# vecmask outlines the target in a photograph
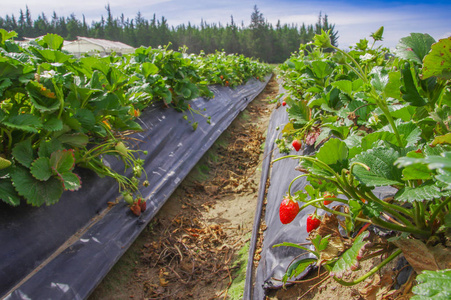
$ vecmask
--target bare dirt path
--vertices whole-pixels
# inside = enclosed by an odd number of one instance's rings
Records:
[[[268,103],[278,95],[278,85],[274,77],[262,93],[243,111],[200,161],[175,192],[153,220],[93,293],[89,299],[217,299],[236,298],[228,289],[234,280],[239,282],[245,272],[245,263],[236,262],[240,255],[247,258],[246,245],[250,239],[257,200],[258,185],[266,131],[271,112],[275,105]]]

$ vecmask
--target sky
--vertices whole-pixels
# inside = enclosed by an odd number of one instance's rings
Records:
[[[370,34],[376,31],[379,27],[384,26],[384,40],[379,44],[394,49],[400,38],[407,36],[412,32],[428,33],[437,40],[451,35],[451,1],[414,1],[399,1],[387,0],[383,1],[323,0],[310,1],[294,0],[230,0],[226,1],[210,0],[94,0],[0,0],[0,15],[3,19],[6,15],[18,17],[21,8],[24,12],[28,5],[33,21],[43,12],[49,20],[54,11],[60,17],[73,14],[81,21],[84,15],[89,25],[93,21],[99,21],[102,15],[106,17],[106,7],[109,3],[113,17],[118,17],[123,13],[126,18],[134,19],[139,11],[145,19],[151,19],[155,13],[157,20],[164,16],[171,27],[190,22],[194,25],[199,25],[202,19],[208,23],[220,23],[224,25],[230,22],[232,15],[235,23],[248,26],[255,4],[266,20],[274,25],[280,20],[281,24],[313,24],[317,22],[319,13],[328,14],[329,24],[334,24],[339,36],[338,42],[340,48],[347,48],[356,43],[362,38],[370,39]]]

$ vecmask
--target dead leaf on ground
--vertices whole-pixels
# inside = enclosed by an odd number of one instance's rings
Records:
[[[445,248],[436,247],[434,251],[434,248],[426,246],[421,240],[400,238],[393,241],[394,244],[401,249],[405,258],[419,275],[423,270],[429,270],[434,271],[442,268],[438,265],[444,266],[449,265],[451,259],[449,250]],[[438,263],[440,258],[445,260],[444,264],[443,262]]]

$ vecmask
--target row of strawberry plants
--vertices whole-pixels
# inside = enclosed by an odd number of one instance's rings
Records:
[[[415,33],[401,39],[393,54],[383,46],[375,47],[376,42],[382,40],[383,27],[371,35],[373,43],[364,38],[347,52],[331,45],[329,33],[325,32],[315,36],[313,44],[301,45],[299,53],[295,53],[279,70],[285,91],[284,100],[290,120],[281,131],[281,136],[276,141],[281,152],[290,152],[290,142],[297,152],[302,144],[317,148],[315,155],[288,155],[280,159],[293,158],[299,160],[302,173],[294,181],[306,176],[309,183],[304,190],[292,191],[290,187],[280,206],[281,223],[290,223],[302,209],[311,206],[326,213],[324,219],[341,218],[340,224],[350,238],[362,224],[373,225],[397,232],[389,248],[378,252],[389,256],[380,265],[351,283],[342,279],[343,274],[357,268],[365,253],[367,231],[361,230],[351,247],[345,247],[339,231],[321,230],[322,223],[316,214],[308,219],[307,227],[314,250],[295,244],[284,244],[276,246],[293,246],[313,253],[318,259],[300,259],[290,266],[284,280],[301,273],[313,261],[325,267],[336,280],[345,285],[355,284],[365,279],[402,252],[411,263],[409,255],[412,245],[425,248],[432,246],[442,248],[450,243],[451,213],[451,135],[449,127],[451,100],[451,37],[436,42],[430,35]],[[374,190],[377,186],[394,189],[394,197],[383,199],[376,198]],[[331,248],[335,249],[334,255],[325,255],[331,252]],[[375,250],[365,256],[374,256]]]
[[[145,186],[148,181],[139,179],[146,176],[142,167],[146,153],[135,149],[138,141],[129,137],[130,133],[142,130],[136,119],[146,107],[159,101],[164,105],[183,112],[202,113],[192,109],[188,102],[197,97],[212,98],[214,95],[207,86],[219,83],[215,74],[209,73],[210,61],[221,64],[217,58],[203,55],[186,55],[183,50],[176,51],[165,48],[139,48],[132,54],[121,56],[85,56],[78,58],[62,50],[64,40],[59,35],[49,34],[23,47],[14,41],[15,33],[0,29],[0,200],[14,206],[19,205],[23,197],[32,206],[49,205],[57,203],[63,192],[78,190],[82,184],[78,175],[73,172],[75,166],[92,169],[100,176],[109,176],[117,180],[120,190],[129,204],[137,203],[141,181]],[[235,55],[231,55],[221,62],[226,66],[223,76],[227,76],[231,85],[241,84],[251,77],[261,77],[272,70],[267,65]],[[114,156],[123,161],[125,170],[131,169],[133,174],[130,178],[110,168],[104,161],[106,155]],[[228,67],[230,61],[252,66],[238,70]],[[191,124],[195,130],[197,124]]]

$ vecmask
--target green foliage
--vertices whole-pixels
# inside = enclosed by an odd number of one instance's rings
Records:
[[[415,279],[420,283],[412,289],[412,290],[415,295],[410,299],[415,300],[421,300],[432,299],[443,300],[451,298],[451,285],[449,284],[451,280],[451,270],[440,270],[436,271],[424,271]]]
[[[119,190],[139,194],[138,187],[144,160],[140,159],[141,150],[131,150],[126,135],[132,132],[142,130],[136,119],[149,105],[159,102],[180,111],[201,114],[190,107],[188,101],[197,97],[211,98],[213,94],[208,88],[209,84],[219,83],[217,70],[211,71],[209,65],[213,60],[218,69],[223,70],[229,86],[239,85],[254,77],[262,78],[272,69],[267,65],[239,55],[225,55],[222,51],[212,55],[186,55],[182,52],[160,47],[155,49],[141,47],[131,54],[122,56],[92,57],[77,58],[62,51],[63,38],[54,34],[48,34],[24,48],[7,44],[14,35],[1,30],[2,39],[0,57],[0,183],[2,188],[0,199],[11,205],[19,205],[21,196],[32,206],[56,204],[64,190],[75,191],[81,187],[81,180],[73,171],[75,165],[92,169],[100,176],[111,176],[118,182]],[[121,160],[125,169],[133,169],[133,176],[129,178],[109,168],[102,160],[105,155],[111,155]],[[205,115],[206,122],[210,124],[210,117]],[[195,131],[198,122],[191,125]],[[124,146],[118,150],[119,143]]]
[[[316,147],[312,155],[291,155],[287,157],[300,160],[302,171],[306,173],[293,179],[290,186],[299,178],[306,176],[309,182],[302,191],[287,191],[296,200],[303,203],[301,210],[309,206],[346,219],[340,224],[350,237],[360,223],[369,223],[424,242],[448,240],[447,229],[450,223],[451,183],[451,139],[449,123],[451,112],[449,97],[449,59],[450,39],[443,39],[437,43],[427,34],[414,33],[400,40],[394,56],[386,48],[374,47],[376,41],[382,40],[383,27],[371,35],[375,43],[370,47],[367,40],[362,40],[348,52],[332,46],[336,53],[326,53],[320,48],[331,47],[328,43],[329,34],[323,31],[315,37],[314,48],[301,47],[302,52],[293,54],[289,61],[279,67],[288,107],[289,121],[277,143],[280,148],[285,149],[287,144],[295,138]],[[350,269],[356,269],[365,245],[364,238],[368,234],[362,233],[343,254],[335,253],[325,266],[334,276],[339,277]],[[379,199],[374,192],[376,186],[396,190],[394,198]],[[340,196],[333,200],[340,203],[332,209],[325,204],[325,192]],[[353,282],[347,282],[339,278],[335,278],[340,284],[351,285],[360,282],[375,272],[378,267]],[[380,266],[400,254],[405,249],[397,249]],[[288,276],[295,273],[298,267],[290,266]],[[290,109],[302,105],[303,110]],[[319,257],[316,252],[305,248],[309,252]],[[305,269],[299,260],[299,269]],[[285,245],[299,248],[297,244]],[[332,246],[331,238],[327,247]],[[326,229],[320,227],[318,233]],[[316,248],[320,247],[312,240]],[[326,215],[324,219],[332,218]]]

